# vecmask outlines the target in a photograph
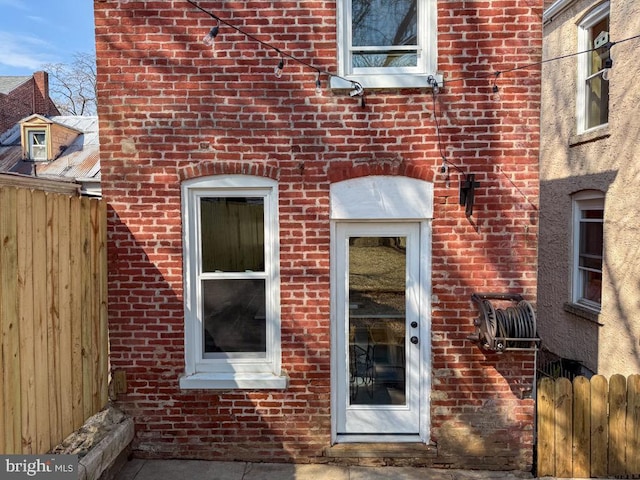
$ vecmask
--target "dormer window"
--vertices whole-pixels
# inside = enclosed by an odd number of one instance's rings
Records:
[[[28,147],[29,159],[36,161],[48,161],[46,138],[46,130],[29,130],[28,133]]]
[[[21,130],[21,135],[22,157],[27,160],[42,162],[53,161],[64,151],[64,147],[74,141],[82,132],[74,128],[61,123],[56,122],[55,119],[49,119],[38,114],[34,114],[24,119],[20,122]]]

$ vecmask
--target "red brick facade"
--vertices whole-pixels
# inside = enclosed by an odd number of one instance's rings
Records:
[[[34,113],[46,116],[59,115],[60,113],[49,96],[48,74],[42,71],[34,72],[33,77],[5,95],[0,95],[0,133],[4,132],[13,126],[20,120]]]
[[[540,77],[542,1],[523,5],[515,0],[475,2],[438,2],[438,71],[444,74],[445,86],[436,97],[436,113],[430,90],[367,90],[365,108],[343,91],[331,92],[323,78],[324,94],[315,96],[315,72],[289,61],[282,79],[273,77],[274,54],[223,26],[213,51],[200,43],[212,20],[183,1],[95,1],[103,195],[109,205],[109,313],[112,368],[126,372],[128,391],[118,397],[118,404],[137,419],[136,449],[140,455],[212,459],[317,462],[331,445],[331,374],[329,186],[336,181],[369,175],[409,176],[434,183],[434,211],[432,230],[432,319],[431,452],[428,456],[395,461],[453,467],[528,469],[532,462],[534,403],[529,397],[535,372],[533,352],[496,354],[483,351],[467,339],[478,311],[469,298],[473,292],[513,292],[533,301],[536,293],[536,270]],[[182,180],[225,173],[244,173],[276,179],[279,184],[282,366],[290,378],[287,390],[226,391],[180,390],[178,379],[185,369],[181,197]],[[336,1],[202,1],[201,6],[321,69],[336,71]],[[458,203],[460,173],[452,166],[448,184],[440,173],[441,157],[438,136],[448,159],[464,173],[474,173],[479,183],[472,217]]]

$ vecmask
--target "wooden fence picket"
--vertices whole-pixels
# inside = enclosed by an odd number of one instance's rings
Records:
[[[555,381],[555,408],[554,412],[555,416],[555,475],[560,477],[567,478],[572,476],[573,472],[572,437],[572,422],[573,400],[572,384],[567,378],[561,378]]]
[[[635,473],[640,472],[640,375],[630,375],[627,381],[627,409],[626,424],[626,451],[627,472],[631,472]]]
[[[626,378],[621,375],[613,375],[609,381],[609,434],[610,438],[608,451],[609,463],[609,473],[614,476],[620,476],[624,475],[626,470],[625,463],[625,428],[626,406]]]
[[[608,380],[602,376],[596,375],[591,378],[577,377],[571,382],[565,378],[542,378],[538,384],[537,399],[537,476],[553,476],[559,478],[598,478],[607,477],[638,478],[640,474],[640,375],[631,375],[627,378],[621,375],[614,375]]]
[[[608,461],[607,450],[609,433],[608,418],[608,384],[605,377],[597,375],[592,378],[590,383],[591,391],[591,466],[590,468],[591,476],[598,477],[603,477],[607,475],[608,469]]]

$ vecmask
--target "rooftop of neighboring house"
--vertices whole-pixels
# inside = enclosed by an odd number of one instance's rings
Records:
[[[0,76],[0,94],[8,94],[15,89],[32,78],[32,76]]]
[[[44,71],[37,71],[32,75],[26,76],[0,76],[0,133],[9,129],[23,118],[32,114],[38,114],[46,116],[60,115],[60,111],[49,94],[49,74]]]
[[[98,126],[98,116],[60,116],[46,117],[35,114],[22,120],[0,135],[0,172],[17,174],[80,184],[84,195],[100,196],[100,172]],[[39,158],[30,154],[35,136],[40,134],[49,151],[47,157]]]

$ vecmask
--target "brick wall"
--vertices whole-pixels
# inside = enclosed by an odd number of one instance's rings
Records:
[[[53,102],[49,97],[48,76],[46,72],[40,71],[34,73],[33,77],[29,80],[5,95],[0,95],[0,133],[4,132],[13,126],[22,119],[30,115],[35,113],[46,116],[60,114]]]
[[[109,204],[109,305],[112,366],[127,373],[128,392],[118,398],[120,405],[137,418],[136,447],[139,455],[205,458],[314,461],[331,442],[330,369],[329,187],[332,181],[366,175],[404,175],[434,182],[432,352],[431,435],[438,454],[425,463],[439,466],[528,469],[532,461],[533,400],[526,398],[534,375],[533,353],[487,354],[468,341],[477,313],[469,298],[476,291],[518,292],[531,301],[536,295],[537,177],[539,110],[539,67],[525,68],[498,76],[499,97],[491,91],[496,72],[540,61],[542,1],[523,6],[518,1],[438,2],[439,69],[450,81],[436,99],[436,115],[429,90],[367,91],[365,109],[343,92],[315,94],[315,73],[289,61],[282,79],[274,78],[275,55],[223,26],[213,51],[199,42],[211,26],[210,19],[182,1],[95,1],[103,195]],[[220,173],[250,173],[278,179],[280,185],[282,362],[291,380],[285,391],[179,391],[177,379],[184,370],[183,306],[180,181]],[[200,4],[250,32],[324,69],[336,71],[335,1],[258,1],[248,2],[204,1]],[[451,167],[449,183],[438,173],[441,162],[435,118],[439,120],[441,144],[449,160],[480,182],[473,217],[467,218],[458,203],[459,172]],[[477,74],[485,78],[459,80]]]

